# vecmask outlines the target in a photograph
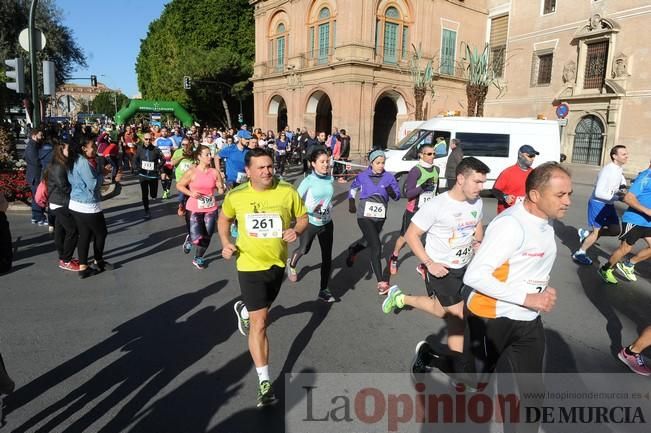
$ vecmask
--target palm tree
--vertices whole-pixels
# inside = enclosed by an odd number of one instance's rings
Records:
[[[463,61],[468,62],[467,68],[467,79],[466,90],[468,106],[468,117],[483,117],[485,98],[491,85],[499,90],[498,98],[502,95],[506,88],[503,82],[496,75],[494,66],[496,62],[490,58],[490,48],[487,42],[483,50],[480,54],[476,47],[473,51],[470,46],[466,44],[466,56]]]
[[[412,43],[413,51],[409,64],[410,73],[414,87],[415,109],[415,120],[424,120],[423,106],[423,102],[428,90],[434,94],[434,89],[433,82],[434,78],[433,67],[433,59],[430,59],[426,64],[424,69],[421,69],[422,52],[420,47],[417,49]]]

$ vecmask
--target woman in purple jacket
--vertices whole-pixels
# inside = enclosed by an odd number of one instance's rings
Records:
[[[385,160],[385,153],[380,150],[375,150],[369,155],[370,167],[359,174],[352,182],[349,194],[349,213],[356,213],[358,224],[362,233],[362,239],[356,242],[348,248],[348,255],[346,262],[349,267],[353,265],[357,254],[368,246],[371,251],[371,267],[377,280],[378,295],[386,295],[389,289],[388,275],[383,272],[381,262],[381,252],[380,233],[385,222],[389,198],[397,201],[400,197],[399,186],[394,176],[384,170]],[[359,195],[359,206],[356,205],[355,198]]]

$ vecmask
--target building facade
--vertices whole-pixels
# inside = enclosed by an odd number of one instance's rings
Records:
[[[47,114],[53,117],[57,117],[61,116],[74,118],[79,112],[86,111],[90,103],[99,93],[113,91],[104,84],[98,81],[97,86],[83,85],[72,83],[65,83],[59,86],[56,90],[56,98],[52,98],[51,102],[47,108]]]
[[[426,95],[423,105],[426,119],[445,111],[465,111],[466,100],[463,57],[466,45],[482,48],[486,38],[487,12],[485,0],[249,0],[254,9],[256,49],[253,82],[254,86],[255,126],[278,131],[288,125],[293,129],[305,126],[308,130],[329,132],[334,128],[346,129],[352,140],[353,152],[364,153],[372,147],[384,147],[395,142],[401,122],[414,119],[415,101],[409,65],[415,47],[419,49],[423,59],[433,59],[435,93]]]
[[[488,0],[487,39],[495,42],[492,48],[504,50],[503,79],[508,89],[504,97],[489,99],[486,105],[486,116],[526,117],[542,115],[549,119],[556,119],[559,106],[566,104],[561,110],[568,108],[567,115],[561,122],[561,142],[563,151],[569,162],[599,166],[609,162],[609,148],[619,144],[627,146],[631,157],[625,171],[631,175],[648,166],[651,155],[651,144],[648,139],[651,134],[651,66],[649,31],[651,24],[651,3],[647,0]]]

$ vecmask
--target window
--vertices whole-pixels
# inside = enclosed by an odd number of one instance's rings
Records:
[[[382,63],[395,64],[400,60],[405,60],[407,57],[409,43],[408,38],[409,33],[406,24],[400,11],[395,6],[390,6],[385,10],[383,15],[376,21],[376,52],[382,54]],[[379,46],[381,42],[383,46]]]
[[[556,6],[556,0],[543,0],[543,14],[547,14],[555,12]]]
[[[286,61],[286,53],[287,29],[284,22],[279,22],[276,27],[270,41],[270,50],[272,58],[271,64],[275,71],[280,72],[284,70]]]
[[[441,61],[440,70],[441,74],[454,75],[455,71],[456,40],[456,31],[447,29],[443,29],[442,35],[441,56]]]
[[[504,72],[506,51],[508,27],[508,15],[501,16],[491,19],[491,26],[489,42],[490,46],[490,60],[496,77],[503,77]]]
[[[546,86],[550,84],[551,80],[553,61],[553,52],[534,52],[532,64],[531,83],[531,87],[540,86]]]
[[[584,89],[601,89],[604,84],[607,58],[609,41],[602,41],[596,43],[588,44],[587,49],[586,64],[584,76]]]
[[[509,157],[510,135],[506,134],[463,133],[457,133],[455,138],[461,141],[463,149],[464,157],[470,156],[481,157]]]
[[[449,143],[451,134],[449,131],[414,130],[396,145],[391,147],[393,149],[405,150],[410,149],[410,151],[405,155],[404,159],[417,159],[417,152],[420,147],[426,144],[433,146],[436,142],[436,138],[443,137],[446,143]]]
[[[324,64],[328,63],[334,47],[336,30],[336,22],[328,7],[322,7],[316,15],[315,20],[309,28],[309,46],[308,57],[312,59],[316,58],[316,64]]]

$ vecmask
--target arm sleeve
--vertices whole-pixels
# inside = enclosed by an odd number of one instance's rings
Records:
[[[521,228],[515,230],[512,223],[513,217],[501,217],[490,224],[483,239],[481,246],[470,263],[464,276],[464,283],[479,292],[496,299],[519,305],[523,304],[526,296],[525,292],[515,293],[508,288],[507,283],[497,279],[494,275],[494,271],[506,263],[520,247],[524,239],[524,234]]]
[[[389,173],[390,179],[390,185],[389,185],[393,190],[396,196],[392,199],[396,201],[400,200],[401,195],[400,186],[396,179],[394,175],[390,174]]]
[[[359,180],[359,175],[355,177],[355,178],[351,184],[350,190],[348,196],[348,198],[356,198],[358,192],[361,188],[361,183]]]
[[[600,200],[607,201],[612,201],[614,198],[614,193],[617,191],[621,181],[621,176],[617,173],[609,170],[602,173],[602,176],[600,176],[595,187],[595,197]],[[617,184],[616,190],[613,190],[613,185]],[[616,175],[617,177],[613,176]]]
[[[410,170],[405,181],[405,188],[407,199],[411,200],[415,198],[424,191],[421,189],[423,188],[416,186],[419,174],[419,169],[416,167]]]
[[[411,222],[424,232],[427,232],[432,226],[438,222],[437,213],[431,210],[439,204],[433,205],[437,198],[427,203],[417,211],[412,218]]]

